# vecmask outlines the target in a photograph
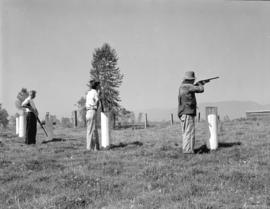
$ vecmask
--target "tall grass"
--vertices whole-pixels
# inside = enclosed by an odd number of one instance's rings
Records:
[[[10,133],[2,134],[0,148],[0,202],[1,208],[46,209],[78,209],[93,208],[112,209],[131,208],[135,209],[168,208],[212,209],[219,208],[229,209],[244,208],[270,208],[270,153],[270,125],[261,121],[241,121],[223,122],[219,135],[220,148],[216,151],[192,155],[183,155],[181,149],[182,139],[179,125],[152,127],[148,129],[133,130],[129,129],[112,131],[113,144],[118,145],[122,143],[126,146],[116,146],[112,149],[96,152],[85,151],[85,129],[61,129],[55,130],[57,140],[47,143],[40,143],[45,139],[42,131],[38,135],[38,144],[33,146],[24,145],[23,140]],[[206,123],[199,123],[196,128],[196,148],[203,147],[209,136]],[[136,141],[142,142],[142,146],[138,143],[132,143]]]

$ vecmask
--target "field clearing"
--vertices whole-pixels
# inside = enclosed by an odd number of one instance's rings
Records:
[[[270,124],[260,121],[235,120],[222,123],[219,134],[220,148],[216,151],[207,153],[203,146],[209,135],[206,122],[199,123],[196,128],[196,146],[198,154],[194,155],[183,155],[181,149],[182,140],[179,123],[171,126],[165,124],[145,129],[134,130],[130,129],[112,131],[113,144],[112,149],[96,152],[85,151],[85,129],[55,129],[55,140],[43,144],[44,136],[40,129],[37,138],[37,145],[25,145],[23,140],[9,132],[1,134],[0,151],[0,204],[2,209],[74,209],[92,208],[113,209],[152,209],[156,208],[167,209],[185,208],[190,209],[214,209],[219,208],[230,209],[251,208],[266,209],[270,207]]]

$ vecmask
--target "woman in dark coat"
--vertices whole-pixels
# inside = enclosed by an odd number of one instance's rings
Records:
[[[27,115],[26,116],[26,128],[25,143],[28,144],[36,144],[37,123],[37,120],[38,112],[35,106],[33,99],[34,99],[36,95],[36,91],[33,90],[29,92],[29,96],[22,102],[22,108],[23,106],[26,110]]]

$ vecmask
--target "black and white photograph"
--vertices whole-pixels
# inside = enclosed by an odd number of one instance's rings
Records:
[[[270,209],[270,15],[270,0],[55,0],[0,0],[0,209]]]

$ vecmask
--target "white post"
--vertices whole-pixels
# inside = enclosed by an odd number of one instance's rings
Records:
[[[16,117],[16,135],[19,135],[19,117]]]
[[[213,114],[209,114],[211,115],[208,115],[208,120],[210,133],[210,137],[209,141],[210,149],[213,150],[217,149],[218,148],[218,144],[217,129],[217,115]]]
[[[45,116],[45,127],[48,135],[47,140],[52,140],[53,138],[53,126],[52,122],[50,118],[49,112],[47,112]]]
[[[101,112],[101,147],[105,148],[109,146],[110,144],[110,132],[109,113],[107,113]]]
[[[23,114],[19,116],[19,137],[25,137],[26,127],[26,118],[24,112]]]
[[[210,132],[209,146],[210,150],[216,150],[218,147],[218,141],[217,130],[218,126],[217,108],[215,107],[206,107],[207,109],[206,111],[208,124]]]

